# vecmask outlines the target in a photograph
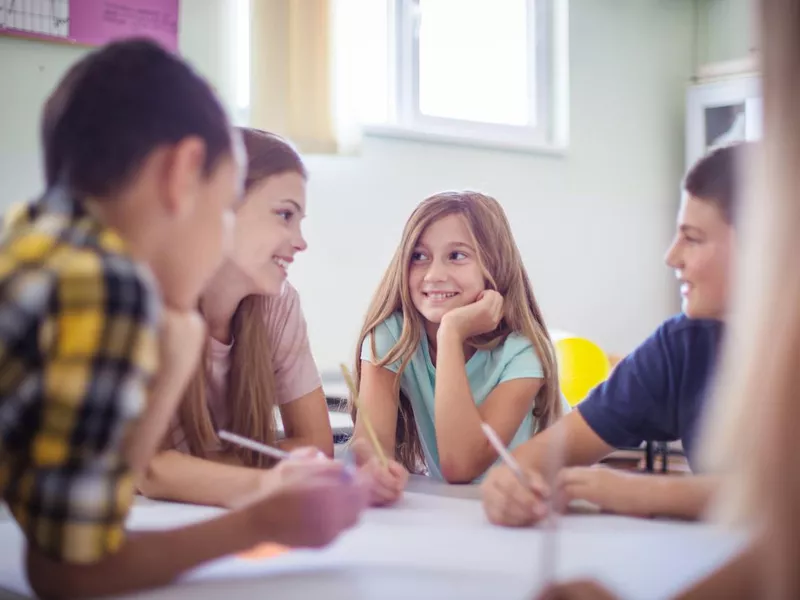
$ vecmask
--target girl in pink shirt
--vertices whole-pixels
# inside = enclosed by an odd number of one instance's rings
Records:
[[[324,392],[309,346],[305,322],[296,290],[286,282],[287,270],[296,253],[307,249],[300,227],[306,208],[306,170],[298,153],[280,137],[253,129],[241,130],[249,159],[244,199],[236,212],[234,244],[228,259],[209,284],[201,300],[201,310],[209,329],[205,368],[198,371],[185,396],[164,450],[152,461],[140,489],[147,496],[201,504],[232,506],[271,489],[277,474],[263,468],[271,465],[268,458],[260,454],[225,443],[216,434],[222,428],[264,443],[290,450],[302,447],[314,447],[328,455],[333,455],[333,441]],[[285,435],[277,440],[274,407],[278,406]]]

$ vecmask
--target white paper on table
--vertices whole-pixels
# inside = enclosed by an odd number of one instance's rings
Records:
[[[141,502],[137,500],[132,508],[126,521],[126,529],[133,530],[162,530],[180,527],[207,520],[225,514],[225,509],[215,507],[191,505],[168,502],[154,501]]]
[[[398,507],[368,510],[358,525],[324,550],[300,550],[261,561],[226,558],[193,571],[186,579],[187,583],[225,579],[264,579],[262,590],[273,590],[268,581],[292,582],[306,593],[325,593],[326,598],[368,598],[373,596],[354,592],[353,586],[373,586],[373,579],[384,579],[384,592],[396,597],[434,597],[443,590],[437,582],[450,580],[469,581],[469,593],[460,597],[525,598],[536,588],[544,532],[535,528],[513,529],[490,526],[478,501],[408,493]],[[621,597],[639,600],[667,598],[724,562],[744,545],[744,537],[703,525],[609,516],[569,515],[559,518],[556,576],[559,580],[590,576],[601,580]],[[312,573],[320,588],[308,587]],[[415,582],[426,580],[428,587],[420,588]],[[499,594],[498,584],[506,591]]]
[[[458,598],[462,600],[485,598],[517,600],[529,599],[536,589],[544,533],[534,528],[516,529],[493,527],[487,522],[479,501],[409,493],[397,507],[367,510],[359,524],[323,550],[297,550],[272,558],[257,560],[229,557],[211,562],[188,573],[178,585],[134,596],[141,599],[174,598],[201,600],[208,598],[256,597],[263,594],[289,599],[325,596],[326,600],[358,600],[370,598]],[[589,576],[599,579],[622,599],[649,600],[666,599],[723,563],[743,547],[745,537],[702,525],[602,516],[568,515],[559,519],[556,570],[558,580]],[[131,529],[165,529],[208,519],[225,512],[221,509],[165,503],[137,502],[126,524]],[[24,577],[22,558],[24,538],[14,522],[0,523],[0,586],[24,595],[31,594]]]

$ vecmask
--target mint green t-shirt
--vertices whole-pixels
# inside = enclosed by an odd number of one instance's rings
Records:
[[[467,362],[465,366],[471,392],[476,405],[481,405],[492,390],[505,381],[523,378],[543,378],[543,368],[529,339],[513,332],[503,344],[492,350],[478,350]],[[441,470],[434,423],[434,401],[436,378],[436,370],[431,361],[427,336],[423,330],[421,343],[401,376],[400,387],[411,403],[427,466],[430,476],[442,480]],[[395,313],[374,329],[376,356],[372,357],[371,336],[366,337],[361,349],[361,359],[374,363],[387,354],[400,338],[403,322],[402,313]],[[508,447],[513,449],[531,438],[535,430],[532,412],[528,412]],[[385,366],[396,373],[401,365],[398,361]]]

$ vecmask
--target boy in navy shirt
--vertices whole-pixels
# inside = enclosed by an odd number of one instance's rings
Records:
[[[716,479],[708,476],[677,477],[633,474],[610,469],[589,468],[616,448],[638,446],[645,440],[664,441],[681,440],[692,467],[695,440],[708,385],[716,363],[724,326],[735,234],[733,225],[737,196],[737,165],[747,145],[741,144],[718,149],[699,161],[685,177],[685,193],[678,215],[676,236],[665,257],[680,283],[683,313],[667,320],[615,368],[608,380],[594,389],[575,411],[513,452],[531,480],[525,487],[505,465],[490,470],[481,487],[485,511],[492,523],[515,526],[533,524],[546,514],[543,496],[554,492],[562,503],[576,498],[591,501],[607,511],[638,516],[658,515],[687,518],[699,518],[716,486]],[[549,490],[541,478],[557,450],[564,468],[557,474],[555,490]]]

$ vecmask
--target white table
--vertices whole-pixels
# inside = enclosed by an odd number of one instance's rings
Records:
[[[226,557],[195,570],[171,587],[130,597],[152,600],[168,598],[195,600],[261,597],[294,599],[357,600],[372,598],[433,599],[527,599],[543,580],[540,569],[544,535],[537,529],[516,530],[494,527],[485,520],[475,487],[447,486],[415,476],[404,499],[396,508],[367,510],[360,524],[323,551],[297,551],[261,562]],[[723,563],[743,546],[745,537],[704,525],[627,518],[604,515],[570,515],[560,519],[556,547],[556,575],[560,579],[588,576],[596,577],[622,597],[638,600],[667,598]],[[129,522],[130,529],[164,528],[212,517],[219,509],[178,505],[138,499]],[[27,587],[22,578],[22,538],[12,521],[0,523],[0,585],[26,598]]]

